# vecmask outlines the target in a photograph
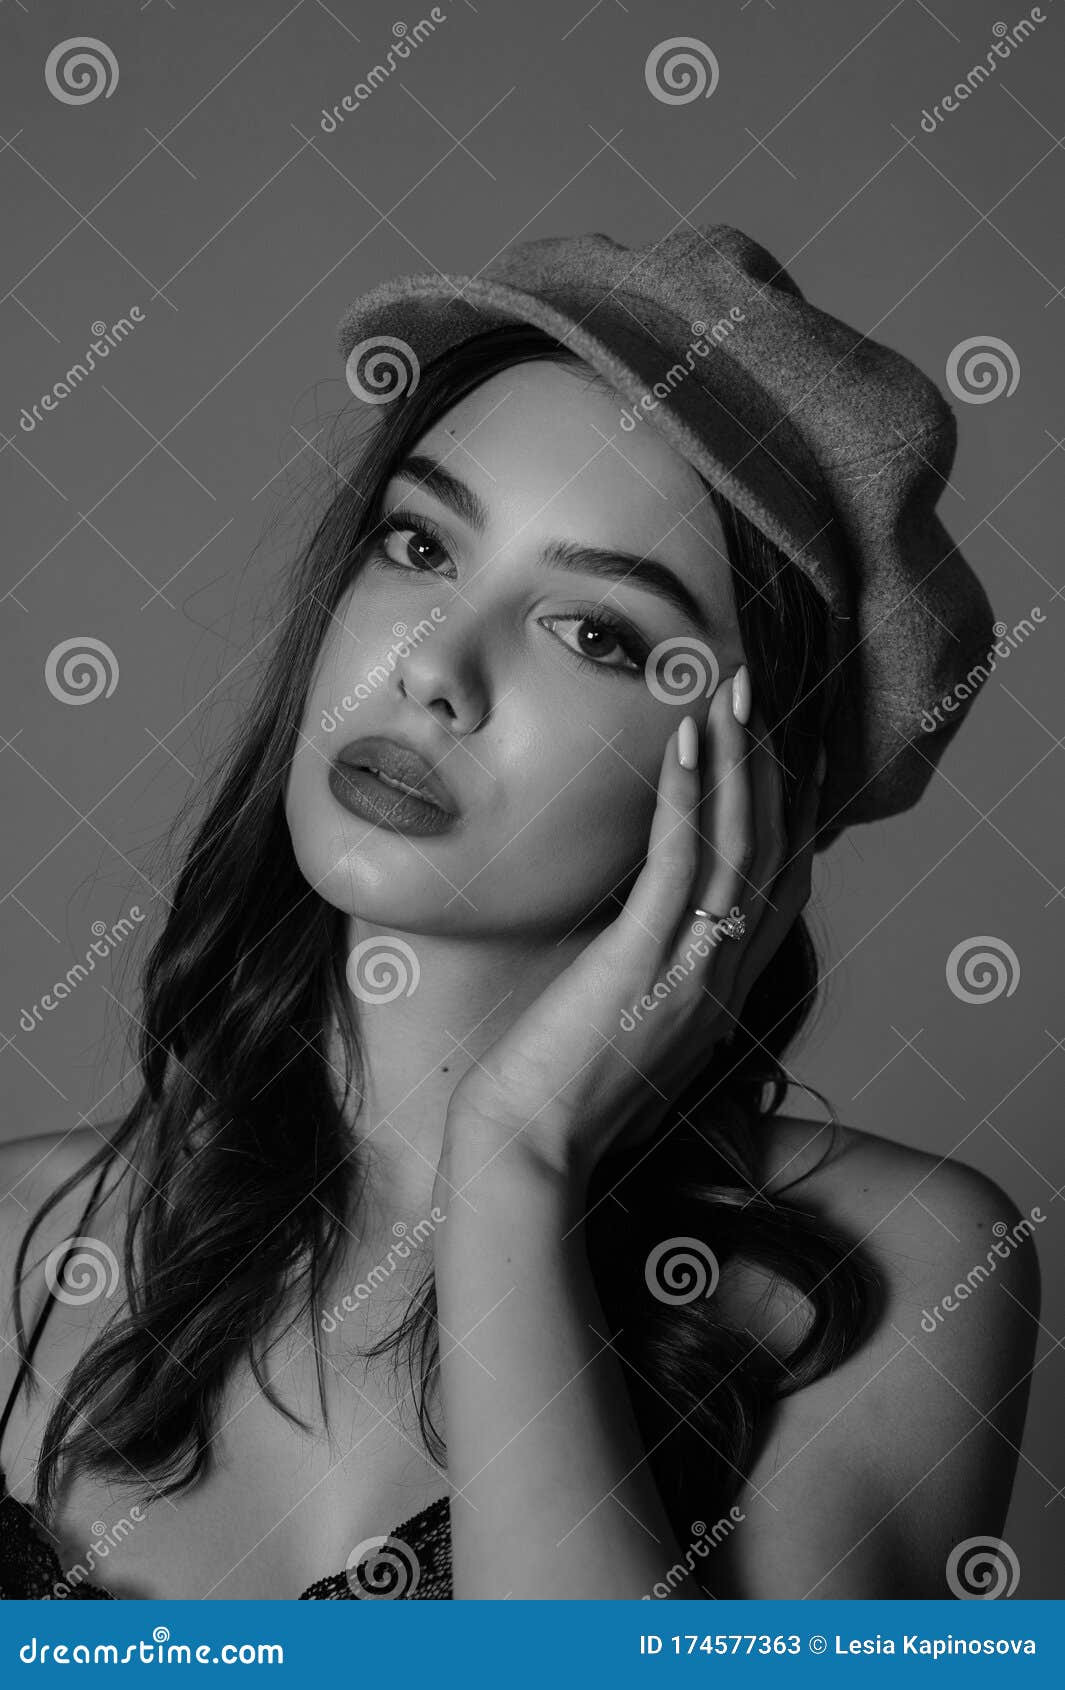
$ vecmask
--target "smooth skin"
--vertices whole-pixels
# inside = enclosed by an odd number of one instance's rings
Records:
[[[714,762],[705,780],[701,769],[703,737],[691,716],[685,719],[697,756],[691,768],[680,763],[680,729],[666,743],[645,864],[620,914],[538,998],[455,1087],[448,1114],[454,1132],[479,1119],[489,1122],[486,1143],[491,1146],[502,1130],[585,1189],[592,1167],[608,1149],[653,1141],[668,1107],[706,1064],[707,1057],[740,1016],[749,991],[798,916],[809,895],[818,788],[811,782],[801,801],[797,833],[782,871],[783,837],[774,758],[744,730],[735,712],[733,683],[719,684],[706,719],[706,740]],[[721,938],[698,949],[692,939],[710,925],[691,914],[696,906],[716,914],[741,909],[747,922],[743,939]],[[647,1014],[625,1038],[618,1038],[619,1018],[670,978],[669,1014]],[[758,786],[773,803],[757,810]]]
[[[714,911],[744,904],[741,864],[779,860],[756,849],[751,762],[730,709],[716,710],[720,809],[732,847],[704,877],[697,771],[683,770],[669,741],[646,865],[618,921],[590,946],[455,1088],[433,1197],[450,1215],[435,1257],[440,1318],[446,1331],[473,1335],[447,1349],[443,1372],[453,1504],[456,1595],[638,1598],[654,1588],[680,1600],[701,1595],[689,1572],[696,1567],[718,1596],[923,1597],[948,1595],[944,1571],[951,1549],[967,1537],[1001,1531],[1022,1428],[1038,1304],[1038,1270],[1030,1245],[1008,1258],[991,1298],[929,1344],[913,1320],[913,1284],[953,1285],[992,1242],[992,1224],[1020,1218],[1005,1195],[975,1171],[852,1134],[847,1155],[810,1179],[805,1197],[889,1264],[886,1305],[871,1341],[842,1368],[788,1400],[770,1417],[769,1438],[741,1499],[741,1520],[707,1562],[688,1554],[663,1514],[625,1396],[624,1379],[577,1235],[590,1169],[620,1137],[647,1141],[695,1069],[688,1052],[727,1024],[808,895],[814,803],[808,792],[801,808],[800,842],[774,880],[751,938],[752,962],[745,971],[732,942],[712,950],[678,985],[669,1016],[650,1016],[631,1045],[599,1036],[677,960],[692,902]],[[785,1356],[802,1327],[801,1313],[757,1274],[740,1272],[726,1293],[734,1308],[747,1298],[750,1329]],[[918,1254],[901,1269],[893,1250],[905,1238]],[[928,1214],[938,1234],[915,1222],[915,1210]],[[854,1185],[876,1167],[876,1184]],[[908,1188],[915,1162],[927,1168]]]
[[[716,1595],[749,1598],[943,1597],[945,1560],[953,1546],[974,1535],[1001,1535],[1021,1440],[1039,1303],[1038,1266],[1030,1242],[1001,1262],[996,1275],[929,1337],[919,1319],[983,1257],[996,1221],[1014,1227],[1020,1212],[994,1181],[967,1165],[847,1127],[843,1152],[824,1163],[828,1132],[810,1120],[779,1116],[766,1125],[762,1183],[864,1241],[886,1288],[887,1302],[865,1346],[838,1371],[777,1405],[737,1505],[743,1517],[699,1566]],[[353,1401],[350,1462],[309,1444],[245,1381],[227,1397],[217,1441],[224,1462],[196,1492],[151,1510],[148,1521],[112,1550],[100,1575],[115,1594],[144,1598],[295,1597],[314,1578],[342,1568],[351,1546],[393,1525],[446,1489],[431,1472],[419,1493],[411,1489],[409,1427],[384,1444],[382,1433],[407,1424],[390,1398],[335,1361],[326,1378]],[[561,1301],[547,1320],[536,1292],[524,1309],[506,1297],[507,1322],[454,1332],[500,1380],[513,1367],[512,1391],[532,1404],[514,1424],[529,1455],[489,1568],[467,1567],[480,1539],[468,1541],[461,1501],[451,1511],[458,1597],[483,1577],[476,1595],[518,1594],[501,1576],[528,1556],[531,1533],[553,1546],[575,1522],[562,1497],[547,1487],[553,1464],[574,1428],[571,1391],[544,1409],[547,1368],[565,1369],[572,1332],[581,1332],[580,1274],[556,1287]],[[100,1133],[89,1127],[26,1136],[0,1146],[0,1392],[5,1398],[17,1370],[11,1296],[16,1249],[28,1214],[100,1145]],[[2,1458],[10,1486],[26,1501],[48,1404],[113,1305],[53,1311],[34,1361],[37,1389],[29,1407],[22,1392],[5,1434]],[[556,1269],[560,1249],[540,1251],[528,1228],[512,1224],[545,1183],[534,1178],[516,1189],[498,1181],[482,1195],[512,1204],[505,1227],[478,1241],[484,1274],[500,1273],[498,1295]],[[791,1297],[779,1295],[763,1274],[725,1272],[716,1292],[726,1318],[745,1321],[754,1336],[787,1353],[803,1323]],[[66,1566],[83,1554],[95,1521],[120,1521],[137,1491],[78,1476],[59,1516]],[[514,1433],[472,1455],[448,1424],[452,1462],[464,1462],[469,1495],[503,1473],[493,1455]],[[83,1180],[34,1239],[34,1261],[75,1230],[89,1186]],[[315,1412],[308,1350],[274,1378],[286,1401]],[[464,1353],[445,1334],[441,1349],[456,1392],[479,1398],[492,1381],[477,1366],[475,1388],[456,1371]],[[597,1460],[616,1405],[610,1397],[587,1432]],[[44,1301],[39,1267],[23,1292],[28,1326]],[[531,1204],[533,1221],[559,1213],[559,1193],[548,1181],[544,1205]],[[675,1563],[656,1545],[654,1581],[664,1580]],[[119,1248],[120,1228],[108,1220],[93,1232]],[[486,1280],[472,1273],[470,1325]],[[621,1506],[605,1493],[599,1509],[625,1520]],[[553,1434],[535,1451],[527,1440],[547,1425]],[[531,1465],[536,1453],[548,1460],[540,1483]]]
[[[566,369],[531,363],[492,377],[429,430],[418,448],[459,477],[484,508],[480,527],[427,486],[397,475],[385,510],[435,524],[443,543],[403,524],[335,612],[310,691],[285,798],[293,848],[306,881],[348,916],[348,939],[404,937],[421,966],[414,992],[356,1006],[370,1083],[352,1128],[370,1172],[369,1206],[355,1217],[338,1293],[386,1255],[397,1219],[411,1225],[437,1205],[447,1218],[431,1237],[441,1322],[441,1425],[447,1440],[456,1597],[641,1597],[678,1566],[672,1596],[698,1596],[650,1476],[577,1227],[590,1171],[622,1132],[638,1143],[654,1131],[709,1042],[723,1037],[809,894],[813,790],[786,841],[757,697],[746,725],[730,711],[731,684],[744,659],[721,530],[696,473],[650,428],[620,437],[616,402]],[[919,1317],[984,1256],[993,1222],[1020,1218],[1001,1188],[963,1163],[845,1128],[842,1152],[823,1162],[827,1134],[811,1121],[777,1116],[759,1136],[760,1179],[865,1244],[886,1285],[886,1303],[863,1349],[834,1374],[778,1405],[738,1503],[744,1518],[698,1569],[719,1596],[943,1596],[946,1554],[964,1536],[1001,1531],[1021,1431],[1039,1298],[1034,1250],[1025,1245],[930,1339]],[[357,1361],[364,1330],[352,1316],[327,1354],[346,1453],[300,1435],[241,1379],[223,1405],[219,1465],[195,1493],[154,1514],[108,1557],[108,1588],[143,1596],[294,1596],[313,1578],[341,1568],[351,1547],[427,1505],[446,1485],[419,1450],[409,1400],[392,1402]],[[343,812],[327,788],[328,761],[345,734],[402,731],[419,743],[463,805],[459,829],[414,841]],[[596,658],[577,656],[577,624],[601,607],[616,612],[645,649],[679,634],[713,646],[721,682],[695,716],[700,766],[680,767],[677,710],[601,637]],[[25,1213],[99,1142],[91,1128],[13,1142],[0,1151],[4,1339],[11,1345],[10,1274]],[[542,566],[555,539],[629,551],[665,563],[700,605],[695,619],[628,579],[612,584]],[[723,1313],[786,1354],[804,1315],[766,1276],[730,1265],[714,1294]],[[694,906],[746,912],[746,937],[717,944],[634,1032],[618,1036],[618,1017],[686,954]],[[447,615],[331,735],[321,721],[391,647],[397,623],[416,626],[435,604]],[[57,1389],[105,1311],[61,1310],[37,1357],[41,1379]],[[14,1413],[2,1455],[24,1498],[43,1429],[47,1392]],[[73,1555],[108,1511],[106,1490],[82,1480],[63,1520]],[[275,1383],[289,1402],[316,1416],[308,1350],[292,1354]],[[76,1223],[84,1185],[34,1244],[35,1259]],[[403,1286],[398,1273],[361,1313],[386,1327]],[[105,1215],[96,1230],[121,1256],[120,1218]],[[15,1377],[12,1348],[0,1351],[0,1390]],[[39,1277],[28,1300],[28,1321],[42,1300]]]

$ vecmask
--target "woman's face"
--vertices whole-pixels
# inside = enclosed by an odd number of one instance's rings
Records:
[[[744,661],[723,534],[700,477],[648,423],[628,434],[619,427],[619,402],[575,371],[540,360],[503,370],[457,404],[420,438],[411,472],[390,480],[382,509],[397,525],[372,552],[334,614],[313,678],[287,787],[286,814],[300,871],[329,903],[386,929],[435,934],[564,936],[576,927],[612,918],[646,852],[664,744],[687,710],[703,725],[710,702],[705,692],[680,705],[670,693],[693,691],[695,676],[687,667],[669,687],[663,671],[675,648],[646,660],[666,640],[728,676]],[[420,750],[448,791],[455,818],[442,832],[401,832],[352,812],[335,794],[337,752],[367,735],[396,736]],[[559,546],[613,555],[618,578],[561,565]],[[671,601],[631,573],[635,558],[648,560],[692,605]],[[426,478],[427,458],[441,470]]]

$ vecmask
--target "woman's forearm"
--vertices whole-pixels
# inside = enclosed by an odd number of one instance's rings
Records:
[[[606,1342],[607,1326],[588,1267],[580,1222],[581,1206],[571,1183],[514,1145],[493,1158],[482,1131],[465,1136],[461,1130],[447,1132],[434,1196],[448,1216],[435,1238],[435,1268],[448,1474],[454,1493],[451,1511],[455,1598],[640,1599],[673,1570],[671,1594],[694,1599],[703,1594],[688,1574],[677,1578],[683,1556],[658,1496],[628,1397],[623,1366]]]

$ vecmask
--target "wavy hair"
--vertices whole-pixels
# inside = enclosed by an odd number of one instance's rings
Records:
[[[353,582],[379,531],[384,489],[397,466],[434,421],[495,372],[544,357],[600,379],[567,349],[529,325],[505,325],[467,340],[426,367],[417,386],[384,408],[303,544],[288,583],[288,610],[248,713],[218,763],[203,817],[185,853],[171,908],[144,967],[138,1095],[105,1144],[32,1215],[15,1264],[19,1354],[26,1354],[19,1291],[29,1239],[52,1207],[95,1168],[101,1181],[112,1159],[131,1175],[123,1250],[125,1302],[76,1362],[45,1425],[33,1507],[48,1519],[64,1461],[115,1480],[150,1479],[149,1497],[179,1493],[207,1472],[224,1386],[243,1357],[274,1408],[307,1431],[263,1376],[258,1346],[301,1298],[266,1352],[310,1313],[323,1422],[330,1432],[319,1321],[367,1178],[349,1120],[364,1074],[356,1010],[345,982],[345,917],[308,886],[296,863],[283,808],[286,778],[315,665],[332,613]],[[819,970],[806,922],[799,917],[750,994],[731,1046],[716,1050],[670,1112],[650,1149],[604,1157],[592,1176],[585,1227],[588,1256],[662,1500],[685,1542],[695,1511],[711,1519],[741,1490],[769,1404],[832,1371],[861,1341],[877,1286],[863,1252],[797,1204],[759,1187],[760,1135],[793,1083],[781,1059],[814,1010]],[[707,483],[724,529],[746,659],[781,771],[788,820],[815,762],[832,687],[826,606],[802,572]],[[645,1265],[667,1240],[703,1240],[723,1270],[731,1258],[757,1266],[797,1297],[805,1318],[802,1334],[783,1358],[723,1317],[714,1296],[667,1302],[649,1286]],[[431,1267],[395,1330],[365,1352],[406,1362],[427,1453],[441,1464],[447,1452],[429,1405],[440,1367]],[[326,1061],[332,1027],[342,1038],[343,1087]]]

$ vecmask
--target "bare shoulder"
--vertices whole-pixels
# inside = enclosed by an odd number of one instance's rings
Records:
[[[789,1200],[814,1208],[843,1225],[879,1235],[868,1241],[887,1252],[927,1242],[935,1246],[963,1231],[975,1235],[991,1229],[999,1219],[1011,1226],[1022,1217],[1013,1200],[992,1178],[958,1157],[935,1154],[842,1124],[833,1133],[831,1125],[783,1115],[768,1123],[762,1176],[769,1195],[783,1195],[786,1186]]]
[[[22,1267],[24,1277],[21,1283],[23,1318],[29,1324],[45,1291],[44,1263],[50,1250],[73,1233],[92,1189],[87,1164],[107,1139],[107,1128],[79,1127],[72,1130],[19,1137],[0,1144],[0,1374],[0,1401],[5,1397],[18,1369],[14,1307],[15,1269],[23,1239],[36,1210],[71,1177],[83,1171],[86,1175],[61,1197],[33,1233]]]
[[[744,1522],[715,1558],[719,1579],[714,1593],[762,1597],[949,1596],[943,1573],[953,1546],[981,1532],[998,1537],[1005,1518],[1023,1429],[1040,1302],[1036,1241],[1043,1210],[1024,1215],[1001,1185],[969,1164],[849,1128],[784,1117],[767,1124],[761,1175],[765,1190],[840,1236],[845,1252],[861,1253],[878,1281],[863,1338],[846,1359],[772,1405],[763,1418],[761,1443],[749,1474]],[[734,1308],[755,1336],[772,1335],[770,1346],[785,1358],[808,1328],[809,1306],[782,1278],[753,1269],[737,1282]]]
[[[928,1311],[991,1250],[998,1282],[1031,1315],[1038,1315],[1040,1300],[1038,1257],[1030,1241],[1045,1215],[1037,1208],[1024,1217],[1010,1195],[991,1177],[960,1159],[928,1152],[851,1127],[780,1115],[767,1123],[759,1175],[762,1191],[802,1210],[833,1229],[874,1268],[883,1289],[881,1336],[896,1318]],[[798,1331],[798,1301],[779,1285],[764,1307],[776,1322],[786,1310],[790,1311],[782,1330],[790,1348]],[[998,1324],[1009,1317],[1004,1298],[997,1302]],[[751,1269],[750,1284],[768,1285],[768,1278]]]

